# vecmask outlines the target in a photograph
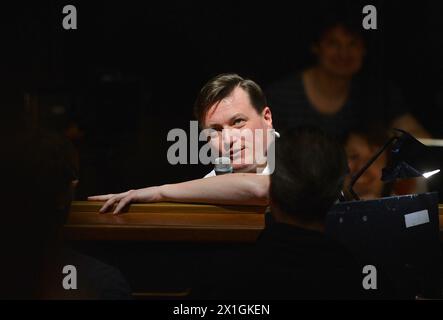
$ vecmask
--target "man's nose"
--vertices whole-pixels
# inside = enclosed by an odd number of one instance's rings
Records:
[[[222,155],[228,155],[230,151],[231,147],[232,149],[233,139],[232,134],[228,131],[230,130],[223,130],[222,133],[222,138],[220,142],[221,144],[220,149],[222,153]]]
[[[234,147],[235,149],[235,144],[240,141],[241,137],[240,136],[240,131],[235,129],[224,129],[222,133],[222,145],[221,150],[223,150],[223,153],[226,154],[230,152],[230,150]]]

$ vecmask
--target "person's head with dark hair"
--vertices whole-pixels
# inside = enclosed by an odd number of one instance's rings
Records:
[[[387,128],[380,124],[372,123],[367,123],[354,126],[347,133],[344,137],[343,141],[348,160],[350,171],[346,184],[348,184],[352,176],[355,175],[388,140],[389,136]],[[392,188],[392,184],[386,184],[381,180],[382,170],[386,165],[388,160],[389,149],[387,149],[365,172],[357,181],[352,189],[358,194],[361,199],[374,199],[390,195]]]
[[[338,77],[352,77],[361,70],[366,52],[366,43],[360,20],[355,20],[355,16],[361,19],[361,15],[357,14],[352,15],[344,13],[339,13],[329,12],[317,18],[318,23],[314,29],[311,45],[311,51],[316,59],[316,65],[332,75]]]
[[[338,198],[343,186],[345,176],[348,170],[346,156],[342,146],[339,142],[319,129],[312,127],[300,127],[292,131],[284,133],[276,143],[276,157],[275,170],[271,177],[270,195],[271,211],[276,220],[285,223],[303,225],[322,226],[327,212]]]
[[[194,106],[194,112],[197,119],[202,127],[207,127],[206,118],[207,114],[214,105],[218,104],[224,99],[232,95],[233,91],[237,88],[242,89],[246,94],[249,100],[250,104],[259,115],[267,107],[267,103],[265,95],[259,85],[250,79],[245,79],[237,74],[229,73],[221,74],[214,77],[207,82],[200,91]]]
[[[16,132],[7,137],[2,137],[2,145],[3,149],[1,163],[4,171],[2,175],[2,182],[6,187],[3,193],[5,200],[2,213],[2,223],[4,227],[2,247],[4,256],[8,257],[2,265],[4,271],[11,286],[8,294],[12,298],[16,294],[22,297],[32,297],[37,287],[37,283],[42,280],[40,271],[57,249],[61,242],[61,229],[67,218],[69,211],[76,179],[76,170],[77,166],[75,150],[68,141],[54,134],[38,129],[20,132]],[[3,282],[4,288],[9,287]]]
[[[263,151],[268,149],[267,129],[272,129],[272,117],[270,109],[267,105],[266,98],[260,86],[250,79],[245,79],[236,74],[221,74],[208,81],[201,90],[195,102],[195,114],[202,128],[211,129],[217,134],[211,137],[211,143],[213,147],[220,155],[229,156],[233,165],[233,169],[238,172],[251,172],[257,168],[257,161],[254,150],[260,142]]]

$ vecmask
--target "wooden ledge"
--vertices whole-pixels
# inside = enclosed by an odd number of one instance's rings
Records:
[[[107,214],[99,214],[98,212],[103,203],[99,202],[77,201],[72,204],[70,216],[64,229],[65,239],[70,240],[117,241],[183,242],[253,243],[264,226],[264,217],[265,207],[253,206],[225,206],[194,204],[170,203],[132,204],[127,212],[119,215]],[[443,241],[443,204],[439,204],[440,235]]]
[[[103,203],[97,202],[78,201],[73,203],[67,225],[65,227],[65,239],[70,240],[93,240],[168,241],[203,242],[254,242],[259,233],[263,229],[265,207],[243,206],[224,206],[172,203],[134,204],[130,206],[128,211],[119,215],[107,214],[99,214],[98,212]]]

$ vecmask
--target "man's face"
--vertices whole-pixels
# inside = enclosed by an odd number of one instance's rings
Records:
[[[205,116],[203,122],[204,129],[213,129],[216,133],[211,138],[211,144],[215,151],[221,156],[230,157],[233,168],[236,172],[252,172],[260,165],[264,164],[266,152],[268,146],[267,129],[272,129],[272,117],[269,107],[265,107],[263,111],[259,114],[251,104],[248,93],[241,88],[237,86],[229,96],[211,106]]]

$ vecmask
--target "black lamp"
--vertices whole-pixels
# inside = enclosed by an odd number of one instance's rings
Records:
[[[382,171],[382,181],[386,182],[393,181],[397,179],[401,179],[419,177],[429,178],[440,171],[439,164],[429,148],[420,142],[407,132],[400,129],[393,129],[401,135],[395,135],[387,141],[383,147],[369,160],[367,164],[363,167],[352,177],[349,188],[349,191],[355,200],[361,200],[353,189],[354,184],[387,148],[392,144],[391,153],[389,163]]]

